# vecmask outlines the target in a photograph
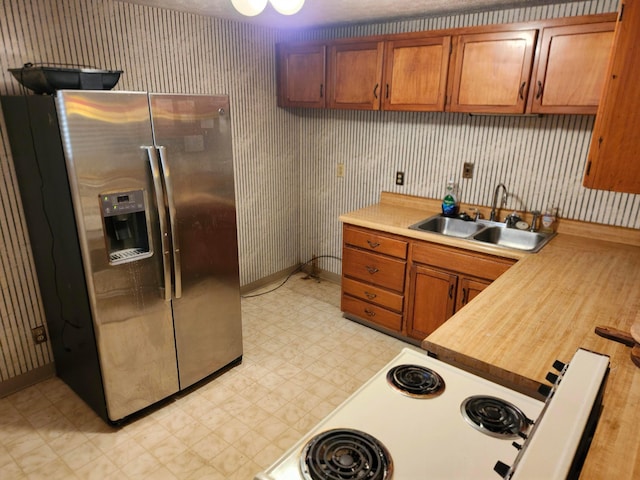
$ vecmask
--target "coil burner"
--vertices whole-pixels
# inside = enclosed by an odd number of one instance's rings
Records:
[[[445,390],[445,383],[443,379],[439,374],[432,370],[423,366],[407,364],[403,364],[394,367],[389,370],[387,374],[387,380],[390,385],[405,395],[416,398],[426,398],[438,396]]]
[[[520,436],[532,423],[521,410],[514,405],[506,401],[499,398],[488,396],[471,396],[463,401],[460,408],[462,415],[469,424],[478,430],[493,437],[500,438],[512,438]]]
[[[358,430],[352,429],[332,429],[314,436],[303,448],[300,460],[300,467],[305,480],[390,480],[393,472],[393,466],[391,457],[385,446],[374,437]]]

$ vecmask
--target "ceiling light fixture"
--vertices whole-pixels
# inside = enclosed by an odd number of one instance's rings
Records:
[[[230,0],[235,9],[240,13],[245,16],[255,16],[261,13],[265,9],[268,0]]]
[[[298,12],[302,7],[305,0],[230,0],[232,4],[237,11],[243,15],[248,16],[255,16],[261,13],[265,8],[268,1],[270,2],[275,10],[281,14],[286,15],[292,15]]]
[[[296,13],[301,9],[303,5],[305,0],[269,0],[272,5],[276,11],[284,15],[292,15]]]

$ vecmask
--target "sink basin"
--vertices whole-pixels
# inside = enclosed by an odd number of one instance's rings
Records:
[[[539,251],[556,233],[550,233],[533,232],[512,228],[507,228],[506,224],[487,220],[467,221],[458,218],[444,217],[440,215],[435,215],[410,226],[409,229],[434,233],[492,245],[534,253]]]
[[[504,247],[533,252],[537,252],[552,238],[554,234],[549,234],[519,230],[511,228],[507,228],[502,226],[489,226],[475,234],[472,238],[478,241],[492,244]]]
[[[437,215],[408,227],[411,229],[432,232],[454,237],[465,238],[471,236],[485,227],[485,225],[471,221],[465,221],[460,219],[440,216],[441,215]]]

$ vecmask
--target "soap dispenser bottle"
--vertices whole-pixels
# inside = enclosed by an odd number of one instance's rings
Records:
[[[450,178],[447,184],[446,191],[442,203],[442,215],[446,217],[455,217],[458,212],[458,204],[457,197],[456,186],[452,178]]]
[[[540,226],[539,231],[543,233],[551,233],[555,232],[557,217],[558,207],[550,207],[543,213]]]

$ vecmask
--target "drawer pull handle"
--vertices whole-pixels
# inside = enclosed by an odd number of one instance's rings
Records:
[[[524,100],[524,91],[526,84],[526,82],[523,82],[520,87],[518,94],[521,100]]]
[[[468,303],[468,290],[465,288],[463,288],[463,295],[462,304],[465,305]]]
[[[366,315],[370,316],[368,317],[373,317],[375,316],[375,312],[368,309],[365,309],[364,311]]]
[[[370,274],[374,274],[378,272],[380,270],[375,267],[371,266],[367,266],[365,267]]]
[[[370,247],[371,248],[375,249],[376,248],[381,245],[379,244],[381,243],[374,242],[370,240],[367,240],[367,242]]]
[[[364,293],[367,298],[371,300],[372,299],[376,298],[377,296],[376,294],[365,291]]]
[[[448,295],[450,299],[453,299],[453,291],[454,285],[452,284],[450,284],[449,291]]]

